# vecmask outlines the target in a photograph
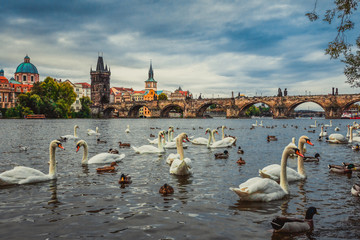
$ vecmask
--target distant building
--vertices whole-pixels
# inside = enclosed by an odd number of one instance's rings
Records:
[[[4,76],[4,70],[1,69],[0,72],[0,108],[10,108],[15,107],[15,94],[13,88],[11,87],[9,82],[7,78],[5,77]]]
[[[189,97],[191,97],[191,95],[189,91],[183,91],[179,85],[179,88],[174,91],[174,92],[170,94],[170,96],[169,100],[184,100]]]
[[[39,82],[39,74],[37,68],[31,63],[30,62],[30,56],[29,58],[27,54],[24,59],[24,62],[18,65],[15,72],[15,77],[16,81],[22,84],[25,84],[32,85],[37,82]]]
[[[134,91],[132,88],[116,87],[112,87],[110,90],[110,103],[118,103],[124,101],[131,101],[131,96]]]
[[[69,80],[68,79],[64,81],[67,82],[74,88],[74,92],[77,94],[75,102],[70,106],[74,109],[75,112],[79,112],[81,109],[81,105],[80,98],[84,97],[85,96],[89,97],[91,100],[91,85],[88,83],[73,83]]]
[[[104,65],[103,58],[102,56],[98,56],[97,66],[95,71],[91,70],[90,69],[91,81],[91,99],[93,106],[100,106],[103,104],[109,103],[110,101],[110,74],[111,76],[110,67],[108,70],[107,64],[105,68]]]
[[[152,67],[152,62],[150,62],[150,67],[148,75],[148,79],[145,82],[145,90],[152,90],[157,91],[157,82],[154,78],[154,73]]]

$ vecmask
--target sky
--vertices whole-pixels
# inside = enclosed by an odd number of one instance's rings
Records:
[[[266,96],[275,96],[279,88],[288,90],[288,95],[323,94],[331,93],[332,87],[338,88],[340,93],[358,93],[359,89],[351,87],[345,83],[346,78],[343,73],[344,64],[337,60],[331,60],[324,52],[328,42],[332,41],[336,35],[336,24],[330,25],[322,21],[310,22],[304,14],[313,10],[315,0],[295,1],[280,0],[276,1],[260,0],[219,1],[215,0],[183,0],[179,1],[167,0],[126,0],[118,1],[112,0],[38,1],[19,0],[15,1],[1,1],[2,13],[0,17],[0,69],[4,69],[6,78],[12,78],[16,69],[27,54],[38,69],[41,81],[48,76],[59,79],[68,79],[73,82],[90,82],[90,68],[95,69],[99,53],[111,70],[111,87],[131,87],[138,91],[144,89],[151,59],[154,72],[154,78],[158,83],[158,90],[168,90],[173,91],[180,86],[184,90],[189,90],[195,98],[201,93],[203,97],[230,97],[232,90],[236,96],[238,92],[249,96],[259,95]],[[332,1],[318,0],[317,5],[318,12],[322,14],[333,6]],[[355,36],[349,35],[350,40]]]

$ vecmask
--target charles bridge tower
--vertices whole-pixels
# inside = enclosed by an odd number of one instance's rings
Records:
[[[103,58],[102,56],[98,56],[97,66],[95,71],[93,71],[91,67],[90,73],[91,77],[91,100],[93,104],[93,106],[99,107],[110,102],[110,76],[111,75],[110,68],[110,66],[108,70],[107,64],[105,68],[104,65]]]

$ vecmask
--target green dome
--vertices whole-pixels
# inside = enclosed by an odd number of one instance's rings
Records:
[[[27,55],[24,59],[24,62],[20,64],[17,68],[15,73],[29,73],[38,74],[37,68],[31,63],[30,64],[30,59]]]

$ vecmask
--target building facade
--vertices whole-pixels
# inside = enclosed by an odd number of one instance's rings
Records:
[[[4,70],[1,69],[0,72],[0,108],[10,108],[15,107],[15,94],[14,90],[11,86],[7,78],[5,77],[4,76]]]
[[[24,59],[24,62],[18,65],[18,66],[16,69],[15,76],[15,80],[20,83],[23,84],[32,85],[37,82],[39,82],[39,74],[37,69],[36,66],[31,63],[30,62],[30,56],[29,58],[27,54]]]
[[[74,92],[77,94],[75,102],[70,106],[74,109],[75,112],[79,112],[81,109],[81,104],[80,100],[81,98],[86,96],[90,98],[91,100],[91,85],[88,83],[82,82],[84,83],[73,83],[69,80],[68,79],[64,81],[67,82],[74,88]]]
[[[94,72],[92,69],[90,70],[91,80],[91,97],[92,105],[95,106],[100,106],[102,105],[110,102],[110,77],[111,73],[110,68],[108,70],[107,64],[104,68],[103,56],[99,56],[98,58],[96,70]]]
[[[150,68],[148,74],[148,78],[145,82],[145,90],[147,91],[152,90],[157,91],[157,82],[154,78],[154,73],[152,67],[152,62],[150,62]]]

